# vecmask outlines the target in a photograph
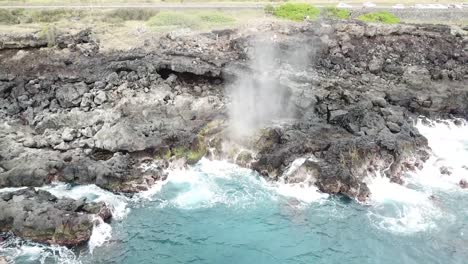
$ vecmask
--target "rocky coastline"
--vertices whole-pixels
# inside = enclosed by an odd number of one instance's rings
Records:
[[[226,159],[257,171],[269,180],[290,183],[314,184],[323,192],[342,195],[364,202],[370,194],[365,179],[380,172],[395,182],[404,182],[404,172],[422,167],[430,152],[427,141],[414,126],[414,121],[421,116],[432,118],[468,118],[468,30],[444,25],[376,25],[357,22],[328,22],[299,23],[267,23],[254,30],[233,29],[186,35],[167,34],[131,51],[99,52],[99,42],[88,29],[75,34],[58,34],[52,47],[37,34],[0,35],[0,187],[29,187],[17,191],[0,193],[0,232],[11,232],[17,236],[43,243],[71,246],[82,244],[89,240],[95,214],[110,221],[111,211],[108,205],[56,197],[45,191],[34,189],[57,181],[73,184],[93,184],[110,191],[129,195],[146,190],[166,177],[164,170],[169,166],[194,164],[204,156],[216,159]],[[253,42],[267,43],[275,47],[277,64],[273,81],[285,91],[279,109],[290,109],[292,116],[277,122],[265,123],[253,134],[241,140],[230,138],[229,130],[230,88],[246,75],[257,76],[251,63]],[[306,158],[292,173],[285,173],[294,161],[300,158]],[[300,64],[290,51],[301,51]]]

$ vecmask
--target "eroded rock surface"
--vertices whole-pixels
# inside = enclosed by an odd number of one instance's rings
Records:
[[[10,231],[17,236],[29,239],[36,242],[69,246],[79,245],[88,241],[91,235],[93,228],[93,219],[94,215],[99,216],[106,220],[111,217],[110,209],[104,204],[87,203],[85,199],[76,200],[63,198],[59,199],[46,191],[28,188],[12,192],[0,193],[0,232]]]

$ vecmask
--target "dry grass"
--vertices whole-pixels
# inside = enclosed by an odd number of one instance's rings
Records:
[[[176,12],[176,19],[181,16],[195,18],[196,24],[185,27],[178,25],[169,25],[165,24],[153,25],[150,23],[151,19],[145,20],[134,19],[133,15],[122,17],[131,19],[110,19],[115,21],[109,21],[109,14],[115,14],[115,10],[104,9],[88,12],[86,16],[78,17],[60,16],[59,20],[48,22],[40,22],[40,21],[16,24],[0,24],[0,34],[11,34],[12,32],[20,34],[27,33],[31,33],[44,34],[44,28],[53,28],[60,32],[75,32],[87,28],[92,28],[93,32],[100,41],[100,47],[102,51],[111,50],[128,50],[134,48],[143,46],[145,42],[152,43],[152,39],[160,34],[164,34],[170,31],[176,31],[182,34],[190,34],[201,31],[234,27],[241,27],[251,21],[264,18],[264,14],[262,10],[252,10],[216,12],[209,10],[185,11]],[[170,20],[164,23],[179,23]]]
[[[0,5],[56,5],[79,4],[94,4],[103,5],[116,3],[123,4],[150,4],[173,3],[212,3],[216,2],[237,4],[248,3],[273,3],[296,2],[303,2],[315,5],[335,5],[344,1],[334,0],[268,0],[202,0],[140,0],[136,1],[126,0],[0,0]],[[399,3],[409,5],[413,4],[432,3],[440,4],[461,3],[467,2],[464,0],[393,0],[372,0],[373,3],[383,5],[393,5]],[[361,0],[347,0],[346,3],[360,5],[367,1]]]

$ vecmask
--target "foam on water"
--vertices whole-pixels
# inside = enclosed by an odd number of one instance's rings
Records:
[[[177,169],[169,171],[168,180],[169,188],[173,188],[177,189],[177,195],[167,203],[179,208],[186,209],[208,208],[221,204],[227,206],[247,206],[255,201],[257,195],[263,196],[267,195],[264,191],[264,181],[258,177],[250,170],[246,169],[225,161],[213,161],[203,158],[199,163],[192,168],[188,169]],[[248,191],[253,188],[247,188],[252,184],[258,187],[258,191],[254,192]]]
[[[79,264],[81,263],[76,256],[73,251],[65,247],[55,246],[48,246],[37,243],[27,242],[17,238],[12,238],[0,243],[0,255],[6,256],[8,261],[15,263],[37,263],[46,264],[50,263],[67,264]]]
[[[148,200],[161,190],[162,183],[158,183],[148,190],[140,193],[131,198],[109,192],[100,188],[94,184],[74,186],[64,183],[56,182],[51,185],[37,188],[38,189],[45,190],[58,197],[63,197],[75,199],[85,198],[90,202],[104,202],[112,207],[111,208],[113,219],[120,220],[126,217],[130,210],[127,205],[131,202],[138,202],[142,200]],[[0,245],[0,255],[5,255],[11,260],[27,262],[39,261],[41,263],[55,263],[72,264],[81,263],[73,251],[64,247],[52,246],[48,246],[30,242],[19,239],[10,239]],[[103,221],[100,217],[94,216],[93,220],[94,226],[88,245],[89,251],[92,254],[95,248],[102,246],[112,238],[112,227]],[[10,192],[26,188],[25,186],[18,188],[1,188],[0,192]]]
[[[2,188],[0,189],[0,193],[5,192],[12,192],[28,188],[26,187],[9,187],[7,188]]]
[[[448,192],[467,192],[459,187],[460,180],[468,180],[468,124],[462,120],[447,121],[447,120],[437,121],[417,120],[416,126],[422,135],[428,139],[428,143],[432,150],[431,156],[425,163],[422,169],[408,174],[404,185],[393,183],[387,178],[380,174],[369,177],[368,186],[372,194],[371,199],[372,208],[368,214],[374,225],[393,232],[407,234],[437,228],[437,220],[443,218],[447,221],[453,220],[453,215],[447,212],[443,212],[438,196]],[[450,170],[451,175],[441,174],[441,167]]]
[[[89,241],[88,244],[91,255],[92,254],[95,248],[101,246],[112,238],[112,227],[108,224],[103,221],[102,218],[98,217],[94,217],[93,219],[94,223],[93,231]]]
[[[113,218],[118,220],[124,218],[128,214],[130,210],[127,206],[130,199],[124,196],[115,194],[100,188],[93,184],[87,185],[71,186],[70,184],[62,183],[54,183],[51,185],[39,188],[40,189],[45,190],[58,197],[65,197],[69,198],[76,199],[86,198],[88,202],[104,202],[107,204],[112,206],[112,212]]]
[[[301,202],[306,203],[320,202],[325,200],[330,195],[323,193],[321,193],[316,186],[308,183],[312,178],[309,174],[304,183],[286,183],[281,180],[277,183],[273,184],[275,191],[279,194],[283,196],[292,198],[296,199]],[[285,172],[285,176],[289,176],[296,172],[304,163],[307,160],[314,160],[314,157],[305,157],[294,160],[293,162]]]
[[[436,227],[436,219],[442,216],[440,210],[434,205],[430,199],[430,194],[410,188],[406,186],[391,182],[389,178],[378,173],[368,178],[367,184],[371,192],[371,199],[368,214],[371,223],[377,227],[394,233],[405,234],[409,234],[428,230]]]
[[[302,183],[269,182],[251,170],[243,168],[226,161],[213,161],[203,158],[199,163],[188,169],[174,169],[169,171],[167,180],[132,198],[113,194],[93,185],[78,186],[74,187],[61,183],[42,188],[59,197],[69,197],[75,199],[85,197],[90,201],[98,202],[102,201],[114,206],[114,216],[120,220],[129,213],[129,204],[135,205],[143,200],[164,199],[158,206],[168,206],[184,210],[200,209],[223,206],[232,207],[236,210],[258,205],[262,203],[269,209],[275,204],[293,201],[292,205],[299,204],[300,212],[309,205],[334,200],[328,199],[328,195],[319,192],[311,177]],[[468,160],[468,124],[457,125],[453,122],[435,122],[425,123],[418,121],[417,126],[420,132],[428,138],[433,154],[422,170],[410,174],[405,180],[406,184],[402,185],[391,182],[382,172],[369,177],[367,183],[372,195],[363,217],[367,214],[370,224],[378,229],[399,235],[411,235],[415,233],[439,230],[444,225],[450,222],[452,216],[433,200],[432,195],[455,191],[463,196],[465,191],[458,186],[459,180],[468,178]],[[59,247],[50,247],[15,239],[16,245],[0,245],[0,255],[5,255],[18,262],[30,263],[35,261],[41,263],[81,263],[70,249]],[[98,218],[94,218],[95,227],[89,243],[89,249],[91,253],[111,239],[112,227]],[[313,156],[296,159],[286,171],[285,176],[294,174],[308,158],[313,160]],[[440,173],[440,166],[446,167],[453,173],[449,176]],[[349,206],[340,202],[339,210],[344,211]],[[8,188],[0,191],[13,191],[18,188]],[[294,215],[301,215],[295,210]],[[8,243],[13,243],[11,238]],[[160,191],[163,195],[157,195]]]
[[[206,208],[221,204],[228,206],[233,206],[246,207],[254,204],[258,201],[271,200],[276,200],[281,197],[292,198],[303,203],[310,203],[320,201],[329,196],[326,194],[320,193],[316,187],[301,183],[295,184],[288,184],[281,182],[268,182],[253,171],[225,161],[213,161],[203,158],[197,165],[190,169],[183,169],[173,170],[169,172],[168,181],[172,187],[178,189],[178,195],[163,205],[171,204],[174,206],[185,209],[191,209]],[[306,158],[295,161],[289,170],[291,173],[304,163]]]
[[[462,120],[458,120],[456,125],[454,121],[443,120],[441,121],[429,121],[423,122],[419,119],[415,125],[423,136],[424,135],[428,140],[429,145],[432,150],[432,155],[429,160],[425,163],[423,169],[411,174],[409,181],[415,184],[434,190],[457,191],[462,191],[459,185],[461,180],[468,181],[468,124]],[[445,168],[450,171],[451,175],[441,174],[441,168]]]

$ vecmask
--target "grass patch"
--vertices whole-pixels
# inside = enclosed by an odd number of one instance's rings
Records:
[[[324,9],[325,14],[324,15],[329,18],[336,19],[343,19],[341,20],[347,19],[350,17],[351,13],[349,10],[345,9],[338,8],[334,7],[328,7]]]
[[[286,3],[274,9],[273,14],[278,17],[295,21],[303,21],[304,19],[308,19],[312,20],[317,19],[320,13],[319,9],[309,4],[305,3]]]
[[[56,27],[52,25],[46,25],[41,29],[40,34],[39,32],[41,38],[45,39],[47,42],[48,47],[52,47],[56,45],[57,31]]]
[[[62,19],[69,18],[80,18],[86,15],[82,10],[74,9],[51,9],[49,10],[32,10],[27,12],[23,12],[22,15],[27,17],[30,18],[30,22],[38,22],[47,23],[56,22]]]
[[[154,27],[178,27],[194,29],[199,29],[204,28],[215,25],[219,25],[232,23],[236,21],[233,17],[227,15],[221,12],[208,12],[210,11],[202,12],[172,12],[168,11],[166,12],[162,12],[153,17],[148,20],[147,25]]]
[[[205,22],[210,23],[216,24],[231,23],[235,21],[235,19],[222,13],[218,12],[207,12],[199,14],[200,19]]]
[[[274,14],[275,8],[272,4],[266,4],[264,7],[264,11],[265,13],[270,15]]]
[[[118,9],[112,10],[105,14],[104,19],[105,21],[110,22],[136,21],[146,21],[148,20],[159,13],[159,11],[154,9],[148,9],[136,8],[138,9],[130,8],[122,8]]]
[[[162,12],[154,16],[148,20],[148,25],[155,27],[176,27],[195,28],[199,28],[201,25],[201,19],[195,16],[186,13],[174,12]]]
[[[7,25],[17,24],[20,22],[16,15],[15,15],[9,10],[4,9],[0,9],[0,24]]]
[[[365,22],[371,22],[389,24],[396,24],[400,23],[400,19],[391,13],[387,11],[382,11],[380,12],[373,12],[365,14],[359,16],[358,19]]]

